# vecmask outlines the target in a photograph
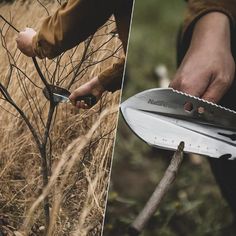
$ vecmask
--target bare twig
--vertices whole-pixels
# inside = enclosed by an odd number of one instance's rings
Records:
[[[48,16],[50,15],[48,10],[41,1],[37,0],[38,3],[43,7],[46,12]]]
[[[103,41],[94,40],[94,34],[85,42],[84,47],[78,46],[72,50],[63,54],[52,60],[44,59],[40,64],[34,57],[32,63],[29,63],[27,58],[24,58],[17,48],[12,46],[12,31],[20,32],[14,25],[12,18],[7,19],[0,15],[0,19],[3,23],[0,27],[0,42],[2,46],[2,50],[6,58],[7,72],[0,85],[0,97],[2,110],[17,118],[22,126],[22,130],[20,130],[23,134],[31,132],[37,149],[32,145],[33,149],[29,149],[29,153],[33,150],[33,155],[41,158],[40,164],[41,168],[37,165],[34,171],[40,170],[42,181],[35,183],[39,191],[36,194],[45,193],[45,188],[48,191],[41,200],[38,209],[31,214],[29,218],[22,216],[30,223],[26,226],[30,230],[37,220],[42,221],[46,235],[48,230],[59,232],[58,226],[61,224],[59,216],[61,215],[59,209],[63,207],[65,194],[68,192],[67,179],[70,175],[72,167],[75,167],[71,164],[67,169],[67,163],[62,169],[67,171],[66,175],[59,173],[59,178],[54,180],[54,184],[60,191],[61,199],[57,197],[57,193],[52,188],[48,188],[54,173],[54,165],[56,164],[57,156],[62,154],[56,149],[62,137],[61,133],[57,133],[59,124],[54,120],[61,121],[59,115],[67,115],[64,121],[70,119],[71,108],[62,112],[59,106],[59,111],[57,115],[57,106],[53,101],[49,84],[70,88],[81,84],[78,81],[84,80],[85,74],[91,71],[92,75],[97,72],[96,65],[105,61],[105,60],[115,58],[121,47],[117,44],[112,51],[108,45],[112,45],[112,38],[110,33],[100,34],[100,36],[108,37]],[[100,134],[101,126],[98,133],[96,130],[96,139],[86,140],[86,146],[82,154],[75,153],[84,165],[76,169],[78,176],[73,180],[73,184],[77,184],[78,180],[86,165],[90,166],[95,160],[92,159],[92,152],[101,141],[102,139],[107,140],[112,144],[112,137],[110,141],[109,134],[114,132],[114,127],[110,126],[104,135],[104,130]],[[41,91],[43,87],[47,88],[50,99],[50,103],[45,101]],[[41,5],[45,10],[49,14],[43,1],[37,0],[37,3]],[[15,204],[15,196],[6,206],[10,206]],[[103,111],[106,104],[100,103],[100,113]],[[90,130],[90,125],[83,124],[84,130]],[[88,111],[96,117],[97,109]],[[110,21],[100,29],[108,26],[114,23],[114,21]],[[49,204],[53,206],[54,212],[49,212]],[[106,176],[106,172],[105,167],[108,168],[108,163],[101,172]],[[31,69],[34,65],[39,76]],[[78,135],[79,131],[73,130],[71,133]],[[74,125],[65,129],[68,130],[74,128]],[[75,119],[80,114],[75,113]],[[72,141],[75,137],[73,135],[70,138]],[[66,1],[61,1],[57,0],[60,4]],[[100,190],[101,195],[105,193]],[[27,143],[31,146],[31,141]],[[36,157],[35,162],[39,160]],[[16,110],[15,115],[13,108]],[[108,145],[107,150],[111,147]],[[103,211],[100,209],[99,214]],[[25,122],[25,126],[21,120]],[[97,186],[99,183],[95,181]],[[96,209],[98,205],[96,201]],[[19,135],[17,130],[16,135]],[[41,215],[44,211],[44,216]]]
[[[177,151],[175,152],[171,161],[160,182],[156,188],[146,204],[143,209],[134,221],[131,226],[129,234],[133,236],[135,235],[139,235],[142,231],[149,220],[154,214],[157,210],[163,198],[169,190],[172,184],[176,178],[177,173],[181,165],[183,158],[183,156],[184,142],[181,142],[178,147]]]

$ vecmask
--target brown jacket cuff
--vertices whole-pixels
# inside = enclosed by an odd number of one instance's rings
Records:
[[[45,56],[41,55],[38,44],[38,33],[33,37],[32,42],[32,48],[35,55],[40,58],[43,59],[44,57]]]
[[[32,48],[35,55],[41,59],[46,58],[46,57],[50,59],[51,59],[59,55],[61,53],[54,50],[57,48],[50,45],[45,41],[44,40],[40,40],[40,36],[38,32],[33,38],[32,43]]]
[[[188,10],[186,18],[184,22],[182,33],[182,39],[185,43],[187,47],[189,46],[193,31],[195,25],[200,18],[205,15],[211,12],[220,12],[228,16],[228,17],[230,21],[231,32],[234,28],[235,30],[236,20],[236,9],[234,5],[234,9],[231,9],[233,6],[225,1],[219,1],[214,3],[211,1],[207,1],[203,0],[205,1],[188,1]]]
[[[235,27],[235,21],[233,16],[230,12],[225,9],[220,7],[216,8],[217,7],[213,7],[209,9],[206,9],[202,10],[196,14],[193,15],[186,19],[184,23],[183,32],[184,33],[188,31],[190,31],[190,29],[193,29],[197,21],[203,16],[211,12],[220,12],[228,16],[231,24],[231,27]]]
[[[98,78],[104,89],[108,91],[113,92],[120,89],[121,88],[123,75],[124,70],[125,58],[121,58],[118,63],[113,64],[113,65],[101,73],[98,77]]]

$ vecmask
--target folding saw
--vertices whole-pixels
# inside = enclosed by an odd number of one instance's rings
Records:
[[[130,98],[121,104],[121,111],[129,127],[133,130],[135,134],[151,146],[171,150],[176,150],[178,145],[182,140],[185,144],[185,150],[186,152],[199,154],[217,158],[229,159],[230,160],[236,159],[236,112],[226,108],[169,88],[167,89],[157,88],[141,92]]]

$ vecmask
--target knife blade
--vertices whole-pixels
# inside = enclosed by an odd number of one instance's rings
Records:
[[[215,104],[207,102],[201,99],[185,94],[176,91],[172,89],[151,89],[140,93],[130,98],[121,104],[121,112],[129,127],[133,130],[135,134],[150,145],[165,149],[176,150],[177,147],[180,141],[185,141],[185,151],[218,158],[219,157],[232,160],[236,158],[236,134],[235,130],[236,112]],[[186,111],[184,106],[186,102],[191,103],[193,108],[191,111]],[[203,114],[198,111],[199,107],[204,108]]]
[[[59,103],[70,103],[71,102],[68,96],[60,95],[62,94],[53,93],[53,98],[54,102]]]
[[[43,93],[45,97],[49,100],[51,99],[49,94],[48,89],[50,89],[52,96],[53,101],[55,104],[62,103],[72,103],[72,102],[69,98],[70,94],[71,94],[67,89],[57,86],[53,85],[49,85],[48,88],[46,86],[43,90]],[[76,101],[84,101],[88,106],[92,106],[96,104],[97,100],[95,96],[91,94],[87,94],[83,96],[77,96]]]
[[[165,89],[159,88],[155,88],[141,92],[126,100],[126,104],[129,104],[130,107],[137,109],[154,113],[162,114],[168,116],[175,117],[181,119],[193,120],[194,122],[206,124],[214,126],[218,126],[232,130],[236,130],[236,112],[234,111],[218,105],[204,100],[169,88]],[[184,108],[187,103],[192,105],[192,109],[193,110],[189,111]],[[198,112],[201,107],[204,112]]]

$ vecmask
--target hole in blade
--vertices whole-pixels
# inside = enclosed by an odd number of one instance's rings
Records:
[[[198,107],[197,110],[198,114],[204,114],[205,112],[205,108],[203,107]]]
[[[184,105],[184,110],[187,112],[191,112],[193,109],[193,104],[190,102],[186,102]]]
[[[227,160],[233,156],[230,154],[225,154],[221,156],[218,158],[222,160]]]

